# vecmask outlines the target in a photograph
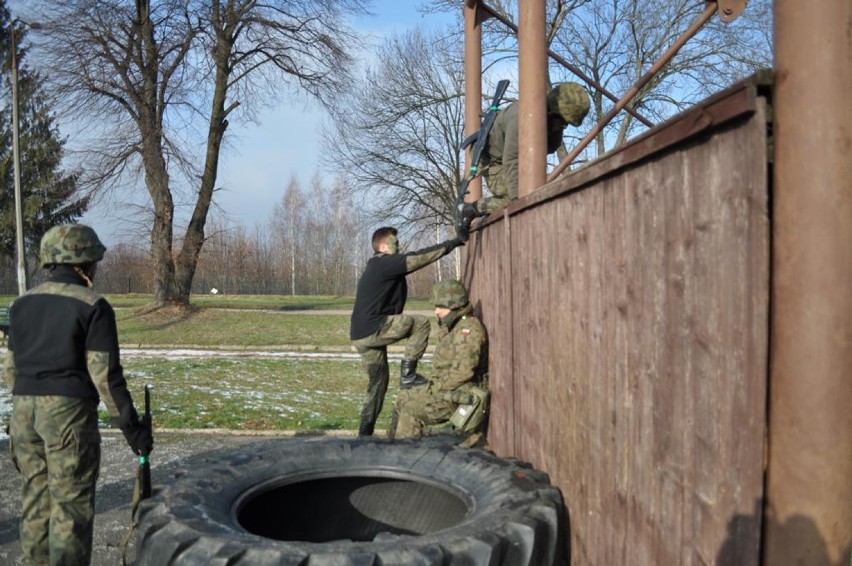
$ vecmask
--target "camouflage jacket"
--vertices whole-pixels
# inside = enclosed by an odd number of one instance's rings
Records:
[[[502,164],[506,187],[517,187],[518,181],[519,131],[518,120],[520,104],[516,101],[500,111],[495,119],[488,137],[487,145],[483,161],[486,166],[491,163]],[[563,128],[553,121],[549,119],[547,135],[547,153],[553,153],[558,149],[563,140]]]
[[[10,314],[10,331],[5,371],[5,380],[13,395],[52,395],[103,400],[111,416],[115,418],[132,410],[133,406],[120,363],[116,323],[113,309],[105,299],[86,286],[85,282],[68,266],[58,266],[48,281],[30,290],[13,303]]]
[[[435,348],[432,364],[433,368],[431,379],[439,390],[446,391],[454,390],[474,379],[486,375],[488,370],[488,341],[485,327],[472,313],[472,309],[470,305],[465,308],[452,312],[441,321],[443,332]]]

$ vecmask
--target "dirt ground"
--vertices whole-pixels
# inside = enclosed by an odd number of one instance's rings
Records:
[[[93,553],[92,563],[101,566],[120,566],[122,562],[122,542],[130,526],[132,493],[137,464],[136,459],[120,434],[103,431],[101,469],[97,487]],[[153,486],[164,483],[179,466],[179,461],[183,458],[208,451],[232,447],[249,442],[256,442],[271,436],[246,436],[212,432],[194,433],[172,432],[155,433],[155,447],[151,457]],[[20,516],[21,492],[21,480],[8,455],[9,444],[8,437],[0,438],[0,531],[0,566],[17,564],[21,556],[18,531]],[[134,540],[128,545],[127,564],[132,564],[135,558]],[[335,436],[354,436],[354,431],[348,432],[336,432]],[[288,433],[273,436],[288,436]]]

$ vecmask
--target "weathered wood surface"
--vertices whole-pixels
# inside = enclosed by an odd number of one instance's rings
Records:
[[[478,229],[467,248],[466,279],[490,334],[492,407],[488,441],[498,454],[521,458],[548,472],[563,492],[570,517],[572,565],[647,565],[758,564],[765,429],[769,310],[769,242],[766,101],[748,84],[654,130],[625,149],[630,155],[609,155],[519,201]]]

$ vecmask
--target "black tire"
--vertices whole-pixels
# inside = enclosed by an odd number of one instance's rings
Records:
[[[561,493],[549,483],[549,477],[520,462],[499,458],[485,451],[459,448],[446,439],[391,442],[373,439],[274,439],[188,459],[172,481],[141,504],[137,565],[143,566],[220,564],[254,566],[292,564],[297,565],[552,565],[565,563],[567,535]]]

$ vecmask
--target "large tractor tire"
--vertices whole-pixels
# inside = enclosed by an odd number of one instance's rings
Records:
[[[419,441],[390,441],[367,439],[274,439],[189,458],[174,479],[141,504],[137,546],[138,566],[193,565],[383,565],[475,565],[540,566],[566,563],[566,528],[561,493],[549,483],[547,475],[517,461],[502,459],[482,450],[460,448],[442,438]]]

